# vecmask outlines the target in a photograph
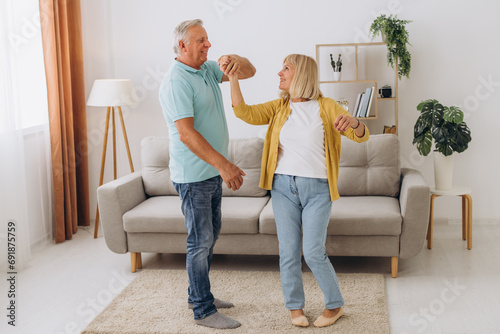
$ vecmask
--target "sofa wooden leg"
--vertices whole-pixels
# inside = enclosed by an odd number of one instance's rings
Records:
[[[131,256],[131,272],[136,272],[137,266],[137,253],[133,253],[132,251]]]
[[[391,274],[392,278],[397,278],[398,276],[398,257],[391,257]]]
[[[137,255],[136,254],[137,258],[137,269],[142,269],[142,257],[141,253],[136,253]]]

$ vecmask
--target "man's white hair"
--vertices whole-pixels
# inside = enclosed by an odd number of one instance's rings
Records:
[[[179,41],[182,41],[187,44],[190,42],[187,39],[187,33],[189,29],[190,28],[194,26],[203,26],[203,21],[200,19],[196,19],[194,20],[189,20],[182,22],[176,27],[174,31],[173,42],[173,46],[174,52],[176,55],[180,55]]]

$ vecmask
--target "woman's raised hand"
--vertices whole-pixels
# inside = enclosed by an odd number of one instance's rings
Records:
[[[237,75],[238,71],[240,68],[240,62],[238,58],[230,55],[224,55],[219,58],[218,63],[222,72],[229,77],[232,75]]]

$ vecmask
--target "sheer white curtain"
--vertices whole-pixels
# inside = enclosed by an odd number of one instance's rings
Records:
[[[41,244],[52,238],[52,201],[51,197],[50,168],[46,87],[43,66],[43,56],[41,44],[38,0],[0,0],[0,235],[1,253],[0,264],[5,267],[8,258],[7,242],[15,240],[15,270],[21,270],[28,262],[31,256],[31,249],[33,245]]]

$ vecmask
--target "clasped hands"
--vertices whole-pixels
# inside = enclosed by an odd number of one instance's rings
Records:
[[[240,61],[237,56],[231,55],[223,55],[225,56],[221,56],[218,60],[218,65],[220,66],[220,70],[226,75],[229,77],[237,76],[237,74],[240,68]]]

